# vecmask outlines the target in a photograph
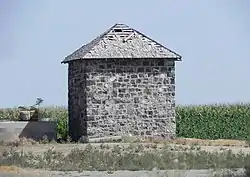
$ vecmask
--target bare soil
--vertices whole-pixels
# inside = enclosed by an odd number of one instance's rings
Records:
[[[179,138],[174,140],[168,141],[149,142],[131,143],[91,143],[92,148],[99,148],[105,146],[113,147],[116,146],[124,147],[125,148],[130,146],[131,144],[136,146],[141,145],[143,146],[145,150],[155,150],[164,148],[168,148],[172,151],[198,151],[200,150],[210,152],[222,152],[227,150],[231,150],[232,152],[237,154],[241,152],[245,154],[250,154],[250,148],[248,144],[244,141],[234,140],[207,140],[195,139]],[[88,144],[61,144],[55,143],[41,144],[26,140],[21,142],[12,143],[11,146],[9,144],[8,146],[0,145],[0,153],[4,151],[12,149],[16,151],[31,152],[38,155],[42,154],[50,149],[55,151],[60,152],[66,155],[71,152],[74,148],[84,149]]]
[[[57,177],[167,177],[177,177],[175,176],[182,177],[211,177],[215,175],[213,174],[221,174],[224,172],[220,171],[216,171],[207,169],[205,170],[164,170],[142,171],[86,171],[82,172],[72,171],[49,171],[45,170],[29,169],[21,169],[16,167],[15,171],[5,171],[0,170],[0,176],[3,177]],[[235,174],[235,176],[244,174],[244,170],[242,169],[238,169],[231,172],[233,174]]]

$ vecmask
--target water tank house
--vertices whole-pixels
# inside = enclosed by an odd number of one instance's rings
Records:
[[[138,31],[124,24],[116,24],[105,32],[90,42],[80,48],[65,58],[62,63],[68,63],[68,102],[69,124],[69,134],[73,141],[79,141],[83,138],[96,138],[112,136],[123,136],[132,135],[147,138],[170,138],[175,137],[176,126],[175,119],[175,62],[181,60],[181,56]]]

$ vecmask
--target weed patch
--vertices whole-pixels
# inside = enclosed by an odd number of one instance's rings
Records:
[[[32,153],[28,153],[12,151],[6,151],[1,154],[1,158],[0,165],[6,165],[4,166],[12,165],[24,168],[26,167],[47,169],[51,170],[76,171],[93,170],[104,171],[108,170],[112,171],[121,170],[150,170],[157,169],[161,170],[172,169],[221,169],[225,168],[229,169],[234,168],[242,168],[250,164],[250,155],[244,154],[243,153],[233,154],[230,150],[218,153],[201,151],[194,152],[188,151],[176,152],[178,151],[170,151],[169,148],[165,148],[157,150],[147,151],[144,146],[139,146],[132,144],[128,147],[125,148],[118,145],[113,147],[103,146],[101,148],[92,146],[88,144],[85,149],[74,148],[69,154],[65,155],[50,149],[42,155],[36,155]]]

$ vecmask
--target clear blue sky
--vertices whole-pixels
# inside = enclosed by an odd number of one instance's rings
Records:
[[[183,61],[177,63],[176,76],[176,104],[201,104],[233,102],[250,102],[250,0],[244,0],[192,0],[188,1],[178,0],[159,0],[155,1],[139,0],[127,0],[122,2],[113,0],[103,1],[99,0],[76,0],[72,1],[60,0],[42,0],[38,1],[28,0],[0,0],[0,7],[0,98],[0,107],[12,107],[20,105],[29,105],[34,103],[37,97],[43,97],[45,106],[54,105],[67,105],[67,65],[59,64],[66,56],[104,31],[115,23],[125,23],[149,36],[183,56]]]

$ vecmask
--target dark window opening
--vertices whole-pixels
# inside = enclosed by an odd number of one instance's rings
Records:
[[[122,29],[114,29],[114,32],[122,32]]]

